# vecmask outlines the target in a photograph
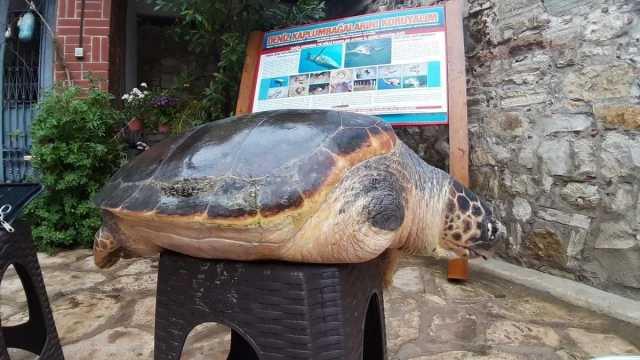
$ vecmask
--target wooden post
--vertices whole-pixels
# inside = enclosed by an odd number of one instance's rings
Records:
[[[469,186],[469,157],[468,134],[466,81],[465,60],[463,27],[462,18],[462,0],[450,0],[445,3],[446,34],[447,38],[448,58],[449,126],[450,159],[449,170],[451,175],[463,185]],[[468,259],[456,259],[448,261],[448,279],[466,280],[468,276]]]
[[[251,112],[251,106],[253,98],[253,92],[260,50],[263,33],[259,31],[255,31],[250,33],[247,45],[246,54],[241,81],[236,109],[236,115],[247,114]]]

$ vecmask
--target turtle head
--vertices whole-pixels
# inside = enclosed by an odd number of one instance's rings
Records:
[[[506,228],[491,210],[488,205],[475,194],[452,178],[446,201],[446,205],[442,235],[439,242],[440,247],[453,253],[460,257],[472,259],[481,257],[485,259],[492,258],[499,244],[506,236]]]

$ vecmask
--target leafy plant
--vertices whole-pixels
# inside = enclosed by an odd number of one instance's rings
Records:
[[[112,107],[113,96],[98,85],[105,79],[95,78],[89,75],[90,86],[84,88],[77,86],[57,86],[54,90],[46,93],[43,99],[36,106],[36,115],[30,130],[33,141],[32,162],[36,177],[30,181],[41,182],[45,187],[45,191],[28,206],[24,213],[25,218],[31,222],[34,241],[40,251],[51,251],[57,248],[77,246],[87,247],[91,245],[95,234],[101,223],[101,215],[100,210],[91,206],[90,201],[114,172],[124,164],[126,155],[123,142],[116,138],[113,133],[116,126],[122,126],[126,121],[124,114]]]
[[[210,119],[215,120],[234,115],[246,52],[246,45],[250,33],[255,30],[266,31],[283,27],[305,24],[323,19],[325,15],[325,4],[316,0],[300,0],[294,5],[280,4],[278,0],[271,1],[251,0],[145,0],[158,6],[154,9],[178,12],[180,15],[170,33],[178,40],[188,43],[189,50],[215,62],[216,68],[213,74],[213,79],[202,95],[202,99],[210,108]]]
[[[206,123],[209,119],[210,107],[202,100],[193,99],[188,101],[183,110],[176,115],[172,123],[172,127],[173,133],[180,133],[196,126]]]
[[[147,84],[143,82],[140,84],[140,88],[133,88],[131,92],[122,96],[122,100],[124,100],[125,106],[125,111],[129,119],[134,118],[143,118],[146,113],[147,109],[150,99],[150,93],[147,89]]]
[[[167,124],[172,122],[180,109],[179,104],[179,100],[176,96],[169,94],[162,94],[155,97],[149,104],[150,107],[156,119],[163,124]]]

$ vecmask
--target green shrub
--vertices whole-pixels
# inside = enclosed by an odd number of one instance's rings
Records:
[[[39,251],[51,251],[58,248],[81,246],[88,247],[92,244],[94,234],[102,224],[100,210],[91,206],[90,201],[114,172],[122,166],[125,160],[124,143],[115,137],[114,130],[116,126],[125,124],[126,120],[121,112],[112,107],[113,96],[99,86],[100,79],[89,77],[90,85],[85,88],[74,86],[57,87],[52,91],[46,93],[44,97],[36,106],[36,114],[30,130],[33,144],[32,152],[35,177],[31,180],[45,185],[45,191],[25,209],[24,216],[32,225],[33,238]]]

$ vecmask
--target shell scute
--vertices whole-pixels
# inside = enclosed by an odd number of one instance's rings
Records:
[[[256,185],[247,181],[233,178],[229,178],[224,180],[216,190],[211,195],[207,211],[207,217],[210,219],[221,218],[219,219],[246,217],[253,217],[257,215],[258,210],[256,198]]]
[[[148,184],[142,184],[137,192],[136,192],[122,205],[122,209],[126,211],[133,212],[148,212],[154,210],[160,203],[161,199],[161,195],[159,190],[156,185]]]
[[[336,165],[336,161],[331,153],[323,149],[310,155],[310,156],[299,164],[297,171],[297,176],[299,180],[299,184],[300,190],[305,198],[310,196],[318,191],[323,184],[329,177],[329,176]]]
[[[234,165],[229,174],[236,177],[247,179],[254,179],[277,173],[283,168],[295,163],[322,145],[325,140],[339,130],[339,123],[335,121],[329,121],[316,112],[299,113],[293,112],[281,114],[275,113],[271,116],[265,118],[263,122],[247,138],[244,145],[239,149]]]
[[[168,217],[183,216],[191,216],[203,214],[207,209],[209,197],[207,196],[196,196],[185,198],[169,197],[163,197],[160,202],[155,211],[157,215]]]
[[[332,137],[327,145],[327,149],[333,153],[339,155],[348,155],[371,145],[371,139],[367,130],[363,128],[347,128],[338,132]]]
[[[121,207],[125,201],[129,200],[139,189],[139,185],[134,183],[135,184],[122,184],[118,187],[111,193],[104,193],[108,196],[104,196],[104,199],[101,204],[102,207],[112,209],[116,209]]]
[[[279,175],[275,175],[264,178],[258,185],[258,206],[260,209],[260,215],[265,218],[274,216],[284,211],[299,208],[304,206],[304,199],[293,180],[285,176]]]
[[[369,116],[357,113],[351,113],[343,115],[342,120],[342,126],[346,128],[361,127],[369,127],[377,124],[380,120],[376,118]]]

